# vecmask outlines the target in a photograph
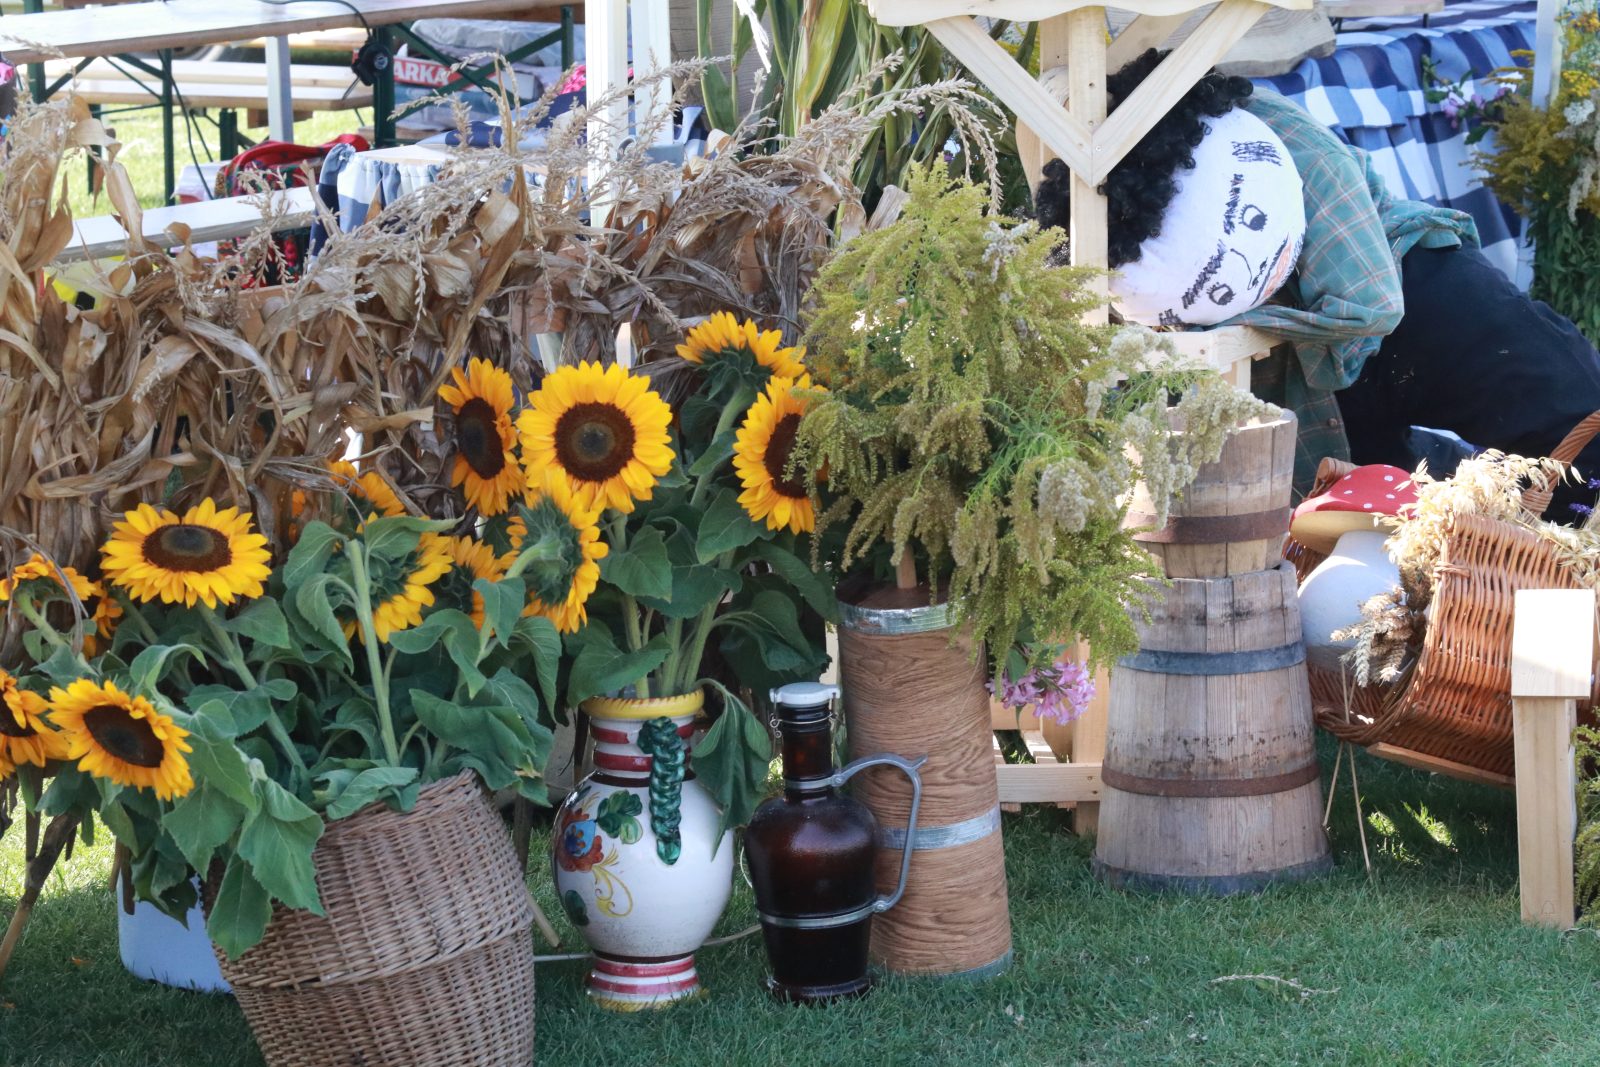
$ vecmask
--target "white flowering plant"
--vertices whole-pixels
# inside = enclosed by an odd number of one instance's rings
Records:
[[[958,619],[988,644],[1000,686],[1057,663],[1060,647],[1032,635],[1083,636],[1101,661],[1136,646],[1127,606],[1139,598],[1150,559],[1123,527],[1129,490],[1143,478],[1155,500],[1166,502],[1219,452],[1228,430],[1264,407],[1204,367],[1183,364],[1163,339],[1147,330],[1087,325],[1082,318],[1098,298],[1085,287],[1093,271],[1052,265],[1059,234],[988,212],[983,190],[930,172],[915,177],[901,219],[850,241],[820,274],[806,340],[812,377],[828,391],[813,395],[795,447],[799,470],[825,472],[814,487],[829,503],[818,519],[820,560],[840,572],[886,574],[909,552],[920,575],[950,598]]]

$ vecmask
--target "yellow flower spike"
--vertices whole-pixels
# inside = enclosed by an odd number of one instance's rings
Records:
[[[43,768],[47,760],[67,759],[67,743],[65,737],[49,726],[46,719],[47,703],[39,694],[21,688],[10,672],[0,669],[0,778],[4,778],[17,766],[28,764]]]
[[[806,374],[797,379],[775,378],[748,411],[736,435],[733,464],[744,490],[738,500],[754,521],[764,522],[769,531],[786,528],[795,534],[815,529],[815,512],[802,476],[790,477],[788,468],[800,422],[808,407],[807,397],[795,395],[795,390],[816,390]]]
[[[458,368],[451,371],[455,384],[440,387],[439,398],[451,406],[455,417],[455,436],[457,452],[452,469],[452,486],[461,486],[467,501],[485,516],[501,515],[508,509],[511,498],[522,491],[522,473],[513,450],[517,441],[511,417],[514,401],[511,376],[485,359],[472,359],[465,374]]]
[[[0,602],[8,601],[19,583],[33,579],[47,578],[60,584],[63,575],[80,600],[85,601],[94,595],[94,583],[71,567],[62,566],[58,575],[57,566],[35,552],[28,560],[14,569],[9,578],[0,579]]]
[[[586,362],[548,374],[517,421],[529,486],[543,485],[548,472],[563,477],[580,508],[613,508],[625,514],[633,512],[635,500],[650,500],[657,480],[669,471],[674,458],[668,430],[672,416],[671,408],[649,386],[648,380],[619,366]]]
[[[155,599],[192,606],[198,601],[211,608],[261,596],[270,571],[266,539],[254,531],[251,515],[234,508],[219,510],[209,497],[181,516],[145,503],[125,514],[102,549],[102,566],[109,581],[144,603]]]
[[[760,331],[755,322],[750,320],[739,321],[731,312],[724,311],[713,314],[704,322],[690,329],[683,344],[677,346],[677,355],[690,362],[703,365],[713,358],[739,352],[748,353],[756,362],[777,377],[796,378],[804,373],[804,349],[782,346],[782,334],[778,331]]]
[[[155,709],[148,700],[124,693],[113,683],[100,684],[81,678],[64,689],[52,688],[50,695],[51,721],[60,728],[67,744],[65,758],[76,759],[82,771],[127,787],[153,789],[158,799],[170,800],[190,793],[194,783],[184,754],[193,750],[185,740],[189,732]]]

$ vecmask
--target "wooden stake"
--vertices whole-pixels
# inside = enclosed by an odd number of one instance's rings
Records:
[[[1525,590],[1515,593],[1512,644],[1512,687],[1521,920],[1566,930],[1575,921],[1574,840],[1576,829],[1576,771],[1572,735],[1576,726],[1577,700],[1588,698],[1595,646],[1595,593],[1591,590]]]
[[[33,908],[63,849],[72,839],[79,825],[79,816],[75,813],[69,812],[55,817],[44,832],[38,852],[28,861],[23,893],[0,945],[0,981],[3,981],[6,968],[28,922]]]
[[[918,584],[915,562],[908,545],[902,552],[898,560],[896,570],[896,586],[900,589],[915,589]]]

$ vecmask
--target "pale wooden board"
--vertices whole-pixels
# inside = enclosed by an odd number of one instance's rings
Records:
[[[995,766],[1000,803],[1079,803],[1078,812],[1082,812],[1083,802],[1099,802],[1101,795],[1101,764],[1095,763],[1004,764]]]
[[[1329,18],[1410,17],[1442,12],[1445,7],[1444,0],[1319,0],[1318,5]]]
[[[1594,662],[1594,629],[1595,593],[1589,590],[1522,590],[1515,593],[1512,656],[1512,697],[1532,697],[1585,698],[1591,693],[1590,678]]]
[[[1163,339],[1170,341],[1181,355],[1206,364],[1225,374],[1241,361],[1265,358],[1277,341],[1274,337],[1252,327],[1236,326],[1223,326],[1215,329],[1166,333],[1162,335]]]
[[[1026,22],[1039,21],[1079,9],[1104,7],[1089,0],[868,0],[868,9],[879,22],[889,26],[918,25],[941,19],[972,15]],[[1193,0],[1120,0],[1116,7],[1138,14],[1164,16],[1188,13],[1198,6]],[[1311,10],[1314,0],[1269,0],[1271,6],[1291,10]]]
[[[157,243],[182,243],[165,233],[173,222],[190,226],[190,241],[196,244],[245,236],[268,223],[257,204],[259,197],[233,197],[144,211],[142,220],[144,236]],[[74,240],[56,260],[58,264],[105,258],[125,254],[127,245],[127,231],[114,216],[102,216],[78,220],[74,225]],[[305,187],[272,194],[274,207],[282,204],[288,208],[273,220],[274,228],[281,230],[303,227],[310,223],[314,209],[313,190]]]
[[[1221,73],[1246,77],[1270,77],[1290,72],[1305,58],[1324,58],[1335,50],[1335,33],[1329,15],[1320,3],[1311,11],[1270,10],[1214,65]],[[1173,46],[1185,39],[1215,5],[1207,4],[1187,16],[1176,18],[1162,41],[1149,41],[1157,28],[1141,29],[1138,24],[1149,18],[1135,19],[1120,10],[1107,13],[1114,38],[1113,47],[1122,44],[1128,59],[1147,47]],[[1120,63],[1110,62],[1112,72],[1120,68]],[[1134,44],[1147,41],[1135,51]],[[1129,40],[1130,32],[1139,35]]]
[[[97,56],[240,41],[258,37],[359,26],[363,17],[371,25],[385,25],[425,18],[494,18],[528,11],[527,0],[349,0],[361,16],[342,3],[310,2],[279,6],[252,0],[167,0],[157,3],[132,3],[106,8],[7,16],[0,28],[0,48],[12,64],[37,62],[64,56]]]
[[[243,110],[268,108],[270,92],[266,82],[243,84],[213,83],[186,83],[178,80],[176,87],[183,104],[189,108],[211,108]],[[295,113],[350,110],[372,106],[373,96],[372,90],[361,85],[351,90],[321,86],[311,87],[293,86],[293,100]],[[74,84],[74,93],[90,104],[148,104],[155,98],[149,90],[130,79],[120,77],[111,79],[79,79]]]
[[[173,77],[181,85],[217,83],[234,84],[266,84],[269,79],[265,63],[180,60],[172,63]],[[290,69],[290,82],[297,90],[311,87],[344,89],[356,83],[355,75],[348,66],[297,64]],[[127,80],[133,77],[148,83],[155,83],[152,75],[134,68],[131,73],[113,65],[109,59],[96,59],[75,76],[87,80]],[[72,72],[78,60],[58,60],[46,64],[46,76],[49,81]],[[359,91],[370,93],[364,86]]]
[[[1503,788],[1513,788],[1516,780],[1511,776],[1503,775],[1473,767],[1453,761],[1380,742],[1369,746],[1365,751],[1376,757],[1433,773],[1437,773],[1462,780]]]

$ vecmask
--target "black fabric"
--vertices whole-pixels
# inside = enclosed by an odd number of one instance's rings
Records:
[[[1357,382],[1336,394],[1349,437],[1353,462],[1412,466],[1406,433],[1412,425],[1451,430],[1473,445],[1528,456],[1547,456],[1579,420],[1600,409],[1600,354],[1567,318],[1521,292],[1476,249],[1414,249],[1401,259],[1405,316],[1365,365]],[[1571,486],[1560,491],[1546,517],[1571,522],[1570,502],[1594,503],[1594,492]],[[1600,476],[1600,444],[1588,447],[1575,464],[1588,477]]]

